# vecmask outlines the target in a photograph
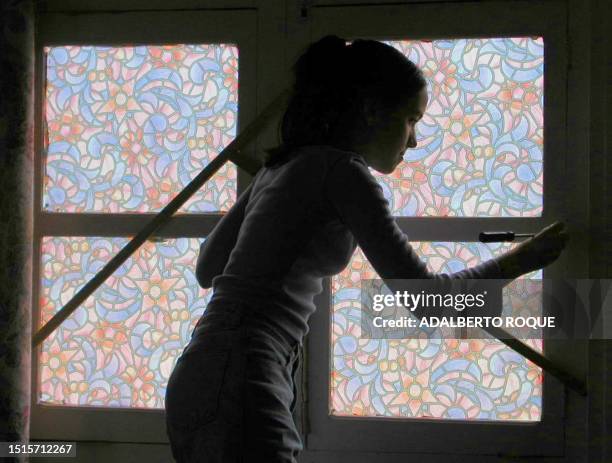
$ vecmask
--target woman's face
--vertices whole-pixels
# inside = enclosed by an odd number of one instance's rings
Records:
[[[416,137],[416,123],[422,118],[427,106],[428,99],[427,90],[424,88],[408,101],[406,105],[391,113],[382,112],[372,119],[372,130],[368,138],[368,142],[357,147],[356,151],[363,155],[370,167],[381,173],[388,174],[394,171],[403,159],[403,155],[406,150],[417,146]]]

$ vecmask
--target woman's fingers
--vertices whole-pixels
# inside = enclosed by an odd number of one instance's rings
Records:
[[[544,228],[532,238],[523,242],[516,248],[510,252],[511,256],[517,262],[523,273],[545,267],[555,261],[560,255],[565,247],[569,237],[565,229],[565,224],[562,222],[556,222]]]
[[[568,235],[565,229],[565,224],[562,222],[557,222],[553,224],[546,227],[539,233],[534,237],[534,240],[544,246],[545,248],[553,246],[559,246],[564,247],[568,239]]]
[[[543,257],[547,265],[555,261],[560,255],[564,249],[569,239],[569,235],[565,229],[565,224],[561,222],[557,222],[543,230],[542,242],[543,246]]]
[[[566,245],[569,238],[563,222],[556,222],[544,228],[535,236],[521,245],[522,249],[517,251],[523,256],[522,260],[525,266],[530,269],[535,269],[544,267],[552,263],[559,257]]]
[[[564,232],[565,225],[564,222],[558,221],[548,226],[541,230],[538,234],[539,235],[545,236],[558,234]]]

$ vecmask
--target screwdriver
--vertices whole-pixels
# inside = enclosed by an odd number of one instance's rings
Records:
[[[514,241],[515,238],[529,238],[535,235],[532,233],[515,233],[511,231],[506,231],[502,232],[481,232],[479,235],[479,241],[484,243],[495,242],[509,242]]]

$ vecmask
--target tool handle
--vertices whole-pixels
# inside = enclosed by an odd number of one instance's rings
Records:
[[[479,241],[484,243],[497,242],[509,242],[513,241],[515,237],[515,233],[510,231],[504,232],[481,232],[479,235]]]

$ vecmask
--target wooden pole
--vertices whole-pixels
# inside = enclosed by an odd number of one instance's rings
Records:
[[[541,368],[547,373],[555,377],[569,388],[583,396],[587,396],[586,382],[579,379],[570,373],[557,366],[556,364],[539,352],[535,350],[507,332],[500,328],[488,327],[489,328],[481,328],[497,339]]]

